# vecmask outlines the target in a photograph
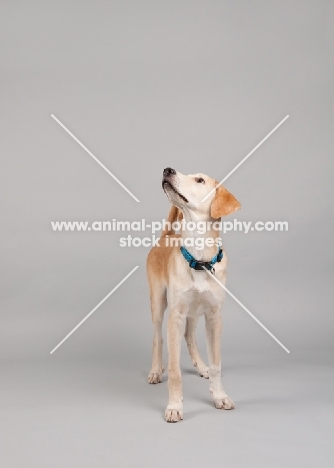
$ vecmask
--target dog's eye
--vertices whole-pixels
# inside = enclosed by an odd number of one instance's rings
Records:
[[[202,178],[197,178],[195,179],[197,183],[200,183],[205,184],[205,180]]]

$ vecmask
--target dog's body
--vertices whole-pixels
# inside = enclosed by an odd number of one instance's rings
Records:
[[[147,268],[150,290],[151,308],[154,331],[152,368],[148,378],[149,383],[159,383],[164,369],[162,359],[162,325],[164,312],[168,303],[170,311],[168,320],[167,339],[169,357],[168,370],[169,401],[165,414],[166,422],[176,422],[183,419],[183,403],[180,359],[181,337],[183,330],[192,361],[201,376],[210,379],[210,388],[216,408],[233,409],[234,405],[223,389],[221,379],[220,341],[222,326],[221,308],[224,300],[224,290],[204,270],[200,271],[191,268],[180,252],[180,246],[170,247],[171,239],[180,238],[173,229],[166,229],[162,234],[158,246],[152,247],[147,260]],[[172,205],[168,220],[171,223],[184,218],[185,223],[211,222],[211,224],[222,216],[241,208],[239,203],[224,187],[219,187],[202,203],[202,199],[218,185],[216,181],[204,175],[192,175],[186,176],[170,168],[164,169],[163,187]],[[212,228],[203,235],[196,230],[183,230],[181,239],[198,238],[213,239],[202,249],[187,247],[188,252],[198,261],[209,262],[217,253],[219,232]],[[204,314],[205,320],[209,367],[202,360],[196,345],[195,330],[199,316]],[[223,257],[214,267],[216,277],[220,282],[225,283],[227,258],[224,250]]]

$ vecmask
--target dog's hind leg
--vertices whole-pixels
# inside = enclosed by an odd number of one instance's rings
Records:
[[[152,384],[160,383],[162,380],[162,374],[164,370],[162,359],[162,349],[163,345],[162,332],[163,315],[167,305],[166,292],[166,288],[161,285],[157,280],[152,284],[150,284],[150,294],[151,304],[152,320],[154,328],[153,348],[152,367],[148,377],[148,382]]]
[[[193,364],[197,369],[198,374],[203,377],[207,379],[209,378],[209,369],[207,365],[206,365],[201,357],[197,347],[195,332],[197,323],[198,321],[198,317],[187,317],[186,322],[185,334],[185,338],[190,356],[192,360]]]

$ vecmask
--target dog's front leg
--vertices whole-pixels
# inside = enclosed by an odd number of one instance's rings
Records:
[[[209,369],[210,391],[212,394],[214,404],[217,409],[234,409],[234,404],[224,391],[221,378],[221,362],[220,343],[222,327],[222,316],[221,316],[220,307],[210,311],[205,315],[206,333],[207,347],[208,351]]]
[[[180,312],[178,308],[172,308],[168,321],[167,333],[168,359],[168,378],[169,398],[169,402],[165,412],[165,420],[168,422],[177,422],[183,419],[183,407],[182,384],[182,379],[180,365],[181,337],[183,333],[186,317],[185,313]]]

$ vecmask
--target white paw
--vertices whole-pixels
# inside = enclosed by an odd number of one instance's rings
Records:
[[[162,372],[158,373],[152,372],[150,372],[148,376],[148,383],[153,384],[161,383],[162,381]]]
[[[182,420],[183,420],[183,409],[182,405],[168,405],[165,411],[165,420],[168,422],[178,422]]]
[[[206,379],[209,379],[209,369],[208,367],[204,367],[202,368],[197,368],[197,371],[199,375],[200,376]]]
[[[234,409],[235,406],[233,402],[227,395],[222,395],[224,396],[215,397],[213,398],[214,404],[217,409],[222,409],[229,410]]]

